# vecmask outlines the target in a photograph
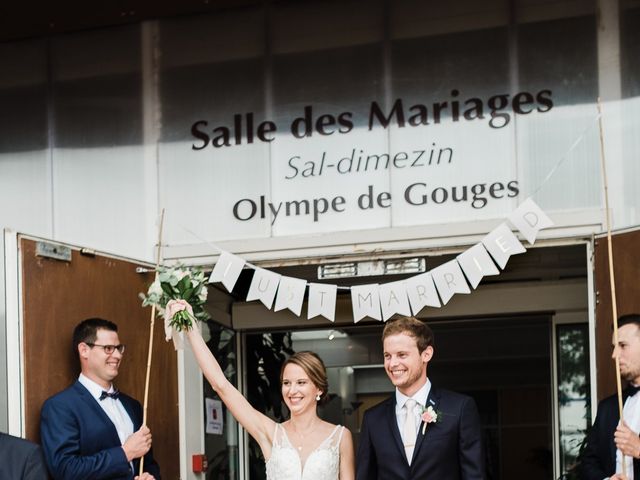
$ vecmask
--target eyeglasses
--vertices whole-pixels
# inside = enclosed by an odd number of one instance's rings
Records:
[[[99,347],[103,349],[105,353],[105,354],[109,355],[113,354],[116,349],[121,354],[123,353],[125,349],[125,345],[124,344],[114,345],[103,345],[85,342],[85,343],[91,347]]]

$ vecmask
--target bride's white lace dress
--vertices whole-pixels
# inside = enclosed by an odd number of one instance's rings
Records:
[[[325,440],[303,460],[298,451],[290,442],[284,428],[281,424],[276,424],[271,454],[270,458],[266,463],[267,480],[339,480],[339,447],[344,428],[338,424]]]

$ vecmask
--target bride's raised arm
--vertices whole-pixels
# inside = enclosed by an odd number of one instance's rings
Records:
[[[267,459],[271,450],[272,436],[275,429],[275,422],[271,419],[254,408],[246,399],[226,378],[218,362],[209,349],[197,328],[192,328],[185,333],[191,345],[196,359],[205,377],[235,418],[259,444]]]

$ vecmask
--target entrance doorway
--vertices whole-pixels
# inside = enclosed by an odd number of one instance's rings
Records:
[[[435,384],[473,397],[479,409],[483,430],[488,479],[553,480],[553,460],[551,316],[543,316],[455,321],[433,325],[436,342],[436,354],[431,364],[429,376]]]
[[[429,365],[429,377],[434,384],[472,396],[477,403],[482,422],[487,464],[487,478],[493,480],[521,479],[550,480],[554,479],[554,355],[562,353],[553,347],[554,338],[565,342],[562,350],[567,351],[567,340],[571,339],[577,345],[571,350],[574,357],[578,349],[582,349],[582,361],[570,371],[584,382],[588,377],[586,328],[579,326],[577,336],[552,335],[553,323],[550,313],[530,316],[445,320],[429,322],[435,334],[435,355]],[[356,445],[364,411],[392,394],[393,388],[384,371],[380,338],[383,325],[316,330],[245,333],[247,378],[254,379],[246,385],[250,402],[276,420],[285,420],[288,414],[280,396],[278,381],[259,381],[259,377],[275,379],[281,366],[277,360],[294,351],[309,350],[317,352],[324,360],[328,369],[330,388],[330,401],[321,408],[320,414],[325,420],[346,426],[353,432]],[[263,460],[257,447],[250,439],[248,479],[259,480],[264,478]],[[248,357],[253,353],[270,345],[277,349],[262,361]],[[589,403],[583,395],[580,405],[582,417]],[[583,385],[582,392],[589,392],[588,383]],[[584,432],[572,431],[574,438]],[[247,371],[255,367],[255,372]]]
[[[580,244],[530,249],[526,255],[513,257],[500,276],[486,278],[473,294],[456,296],[443,309],[428,308],[419,313],[436,332],[436,352],[429,371],[430,378],[440,386],[473,396],[481,412],[487,449],[488,479],[530,478],[540,480],[558,478],[570,469],[574,462],[589,419],[591,399],[589,360],[589,249]],[[233,356],[240,388],[254,405],[276,420],[289,417],[280,398],[279,374],[281,362],[293,351],[312,350],[320,354],[329,369],[331,402],[320,413],[329,421],[348,426],[357,442],[363,411],[392,394],[393,389],[384,372],[380,338],[383,326],[381,322],[366,319],[354,325],[349,294],[338,295],[334,323],[320,317],[303,319],[288,311],[275,312],[265,309],[261,303],[244,301],[252,276],[247,271],[232,293],[227,294],[216,310],[225,312],[213,327],[224,329],[223,324],[236,334]],[[237,472],[239,480],[264,478],[264,465],[257,447],[245,437],[240,429],[236,448],[206,449],[209,459],[221,454],[221,462]],[[318,265],[305,263],[272,269],[279,274],[316,282]],[[402,280],[406,275],[331,279],[340,287]],[[436,258],[425,257],[428,269],[455,257],[441,256]]]

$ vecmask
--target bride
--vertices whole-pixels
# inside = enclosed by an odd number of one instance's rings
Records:
[[[354,452],[351,433],[344,427],[323,421],[317,414],[317,405],[327,396],[328,384],[325,366],[317,354],[310,352],[297,352],[286,360],[281,371],[281,390],[284,401],[291,414],[289,420],[280,424],[255,409],[226,378],[218,363],[205,343],[198,329],[193,327],[186,335],[191,345],[197,361],[206,378],[236,419],[258,443],[266,460],[267,480],[353,480],[355,476],[354,469]]]

